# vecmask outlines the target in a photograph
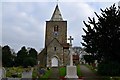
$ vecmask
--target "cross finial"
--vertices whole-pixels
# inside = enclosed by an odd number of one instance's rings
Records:
[[[72,45],[72,41],[73,39],[71,35],[70,38],[67,39],[70,40],[70,44]]]

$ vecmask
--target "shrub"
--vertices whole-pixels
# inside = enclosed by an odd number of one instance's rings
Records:
[[[110,62],[103,62],[98,65],[98,73],[105,76],[120,76],[120,64],[118,62],[110,61],[112,62],[108,61]]]

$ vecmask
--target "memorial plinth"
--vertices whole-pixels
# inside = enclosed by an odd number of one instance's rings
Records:
[[[66,78],[78,78],[77,74],[77,70],[76,66],[67,66],[67,73]]]

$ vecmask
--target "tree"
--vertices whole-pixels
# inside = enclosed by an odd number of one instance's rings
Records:
[[[37,52],[34,48],[30,48],[29,52],[28,50],[29,54],[28,55],[31,61],[31,58],[34,62],[30,64],[35,65],[37,64]]]
[[[23,46],[20,51],[18,51],[17,55],[17,59],[16,60],[17,66],[24,66],[24,63],[23,63],[26,58],[27,58],[28,54],[27,50],[25,46]]]
[[[13,58],[10,47],[7,45],[3,47],[2,48],[2,66],[7,67],[12,67],[13,65]]]
[[[94,63],[94,59],[95,60],[93,56],[91,55],[85,55],[83,56],[85,61],[85,62],[89,64],[90,66],[90,63]]]
[[[29,57],[33,57],[33,58],[37,59],[37,52],[34,48],[30,48],[29,52],[28,56],[29,54]]]
[[[23,67],[28,67],[29,66],[34,67],[32,66],[36,65],[36,59],[31,57],[27,57],[27,58],[23,60]]]
[[[27,50],[25,46],[23,46],[20,51],[18,51],[16,60],[15,60],[17,64],[17,66],[23,66],[24,67],[33,66],[37,64],[37,51],[35,49],[31,48]]]
[[[83,41],[82,45],[85,46],[87,52],[90,53],[91,53],[96,56],[98,60],[102,63],[111,62],[109,61],[113,62],[111,64],[115,62],[116,63],[120,63],[120,48],[119,50],[120,46],[120,7],[118,8],[115,7],[115,4],[110,7],[105,9],[105,10],[100,9],[101,11],[101,15],[99,15],[95,12],[96,15],[98,19],[98,22],[95,21],[95,18],[92,18],[92,20],[89,16],[89,20],[87,24],[84,20],[84,23],[87,28],[87,30],[83,28],[83,29],[86,34],[87,35],[82,35],[84,42]],[[120,70],[120,66],[119,65],[119,69],[118,71]],[[118,74],[117,72],[116,74]],[[107,70],[107,67],[106,68]]]

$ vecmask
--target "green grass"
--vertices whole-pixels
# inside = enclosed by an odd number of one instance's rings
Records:
[[[38,74],[37,70],[38,71],[36,68],[33,69],[32,78],[37,78]]]
[[[77,65],[77,74],[79,77],[83,76],[80,69],[80,65]]]
[[[50,70],[46,70],[45,74],[40,76],[38,73],[38,70],[36,69],[33,70],[32,78],[37,78],[38,76],[39,80],[48,80],[48,79],[51,74],[51,68]]]
[[[51,69],[49,70],[47,70],[45,74],[39,78],[48,78],[49,77],[51,73]]]
[[[60,66],[59,71],[60,76],[66,76],[66,67],[61,67]]]
[[[12,77],[13,74],[18,73],[20,74],[17,74],[18,78],[21,78],[23,69],[22,67],[12,67],[10,68],[6,68],[6,77]]]

